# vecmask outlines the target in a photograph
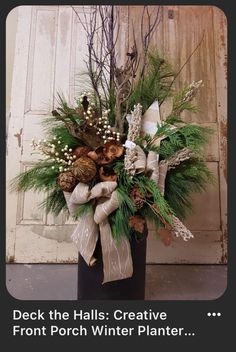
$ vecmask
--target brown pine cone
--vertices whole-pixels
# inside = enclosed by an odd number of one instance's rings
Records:
[[[131,191],[130,196],[133,201],[136,208],[136,209],[140,209],[142,208],[144,204],[145,198],[141,192],[140,191],[138,187],[134,187]]]
[[[111,159],[113,159],[121,157],[124,152],[124,148],[121,144],[116,142],[117,141],[112,140],[110,141],[105,143],[104,146],[104,155]]]
[[[145,225],[146,221],[145,220],[142,216],[138,215],[134,215],[129,218],[129,227],[134,229],[136,231],[140,233],[143,233],[145,229]]]
[[[102,166],[101,168],[100,166],[99,172],[99,176],[102,182],[103,181],[117,181],[118,176],[115,173],[112,169],[108,169],[104,166]]]
[[[78,181],[71,171],[68,171],[60,173],[57,179],[58,184],[63,191],[68,192],[72,192],[75,186],[77,185]]]
[[[91,181],[95,176],[97,172],[97,168],[96,165],[93,160],[88,157],[79,157],[73,164],[73,166],[72,171],[74,175],[80,182],[87,183]]]
[[[77,159],[83,156],[87,156],[88,154],[92,149],[90,147],[86,146],[80,146],[76,147],[73,151],[72,154],[76,156]]]

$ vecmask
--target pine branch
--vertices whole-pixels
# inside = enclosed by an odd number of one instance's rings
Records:
[[[187,58],[185,62],[184,62],[180,68],[174,76],[174,78],[171,82],[167,90],[166,95],[163,100],[160,104],[168,97],[170,92],[171,92],[172,87],[177,78],[180,74],[184,68],[190,61],[195,52],[198,50],[202,43],[205,35],[205,31],[204,29],[202,37],[199,42],[194,49]]]
[[[167,91],[169,87],[169,83],[170,79],[174,74],[170,66],[165,60],[161,58],[157,52],[148,52],[147,63],[144,80],[143,78],[139,77],[133,87],[133,90],[129,98],[128,110],[130,111],[134,105],[140,103],[143,107],[145,112],[153,102],[153,101],[157,100],[160,102],[166,97]],[[173,93],[168,90],[168,97]]]
[[[154,224],[156,230],[163,226],[160,220],[160,219],[153,211],[150,207],[150,206],[146,204],[139,210],[139,214],[153,224]]]
[[[120,201],[120,203],[119,207],[116,211],[111,214],[110,214],[108,218],[112,228],[112,234],[115,240],[119,241],[122,236],[126,236],[126,237],[130,238],[130,234],[129,219],[135,212],[136,210],[132,200],[130,198],[125,189],[124,190],[120,184],[119,186],[116,190],[118,193],[118,197]]]
[[[193,193],[200,193],[206,190],[206,186],[210,183],[214,184],[215,180],[213,174],[210,172],[205,163],[200,160],[196,159],[191,159],[184,162],[174,169],[172,169],[168,172],[166,177],[165,192],[165,198],[175,213],[179,218],[183,219],[190,213],[192,208],[192,200],[191,198]]]
[[[10,186],[10,191],[26,191],[30,190],[39,191],[48,191],[56,186],[57,182],[58,171],[52,168],[55,162],[49,161],[41,161],[34,165],[31,169],[19,174],[11,181]]]
[[[170,214],[172,214],[172,210],[171,208],[162,195],[160,191],[156,185],[155,181],[154,181],[143,175],[138,175],[138,176],[134,178],[135,185],[137,185],[141,193],[145,196],[146,196],[146,201],[149,206],[152,207],[153,205],[159,209],[159,213],[158,214],[161,219],[162,223],[163,221],[170,224],[171,224],[171,219]],[[151,194],[152,198],[150,200],[150,196]]]
[[[84,203],[86,204],[81,204],[75,211],[73,215],[74,220],[77,220],[82,217],[88,214],[88,213],[92,213],[91,214],[92,217],[93,203],[91,200],[90,202]]]
[[[54,126],[51,126],[51,128],[47,128],[48,137],[52,139],[55,137],[58,139],[60,138],[63,142],[63,144],[68,145],[68,147],[73,149],[79,145],[84,145],[84,143],[70,134],[67,128],[63,125],[58,125]]]
[[[62,190],[57,186],[58,187],[55,187],[53,191],[48,194],[44,201],[40,203],[40,208],[45,209],[46,211],[46,213],[51,213],[57,216],[59,215],[61,211],[65,211],[67,214],[68,217],[69,215],[69,214],[65,198]]]

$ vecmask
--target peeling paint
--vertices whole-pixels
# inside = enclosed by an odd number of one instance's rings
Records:
[[[74,263],[78,263],[78,259],[70,258],[67,259],[59,260],[56,262],[61,263],[71,264]]]
[[[227,183],[227,164],[226,166],[227,158],[227,124],[226,122],[221,120],[220,123],[220,128],[221,136],[220,147],[222,154],[221,163],[221,167],[222,167],[225,180]]]
[[[60,25],[61,41],[61,42],[63,46],[66,46],[67,39],[69,27],[69,16],[66,10],[62,13]]]
[[[168,19],[174,19],[174,11],[175,10],[172,9],[168,10]]]
[[[7,256],[6,259],[6,263],[14,263],[15,262],[15,258],[14,255],[9,255],[11,256]]]
[[[57,14],[56,11],[51,11],[51,13],[49,16],[49,12],[46,10],[38,10],[37,16],[38,28],[39,33],[42,34],[43,37],[44,35],[49,38],[50,43],[52,47],[55,45],[56,25],[56,18]]]
[[[55,226],[45,226],[33,225],[30,230],[35,234],[47,239],[50,239],[55,240],[59,242],[68,242],[66,243],[72,242],[70,236],[72,232],[70,228],[59,226],[61,227]]]
[[[219,37],[220,49],[223,53],[225,53],[227,49],[226,38],[226,34],[225,36],[224,32],[227,27],[226,24],[225,19],[221,17],[221,19],[219,25],[220,29],[222,33]],[[227,54],[224,54],[224,58],[223,65],[225,74],[225,78],[227,81]],[[219,56],[221,56],[220,54],[219,52]]]
[[[22,128],[21,128],[19,133],[14,134],[14,135],[17,139],[19,149],[21,146],[21,138],[23,130]]]
[[[30,219],[35,220],[40,220],[40,216],[39,213],[35,212],[31,212],[30,217]]]
[[[228,259],[227,252],[227,232],[225,228],[222,232],[221,240],[221,244],[222,254],[220,263],[223,264],[227,264]]]

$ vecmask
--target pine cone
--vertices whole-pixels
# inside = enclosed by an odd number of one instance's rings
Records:
[[[140,209],[142,208],[144,204],[145,198],[141,192],[140,192],[139,188],[135,187],[131,190],[130,196],[133,201],[136,208],[136,209]]]
[[[74,188],[78,182],[78,181],[71,171],[67,171],[59,174],[57,181],[58,181],[58,184],[63,191],[68,192],[72,192]]]
[[[104,148],[103,147],[99,147],[94,150],[95,151],[90,151],[87,156],[93,160],[97,165],[105,165],[110,163],[113,159],[106,156],[105,156],[103,152]]]
[[[117,181],[118,176],[115,173],[113,169],[107,168],[105,166],[101,166],[103,167],[100,167],[99,172],[99,176],[102,182],[103,181]]]
[[[112,159],[118,158],[121,157],[124,151],[124,147],[119,143],[115,142],[117,141],[112,140],[104,144],[104,155],[109,158]]]
[[[134,229],[136,231],[140,233],[143,233],[145,229],[145,225],[146,221],[145,220],[142,216],[138,215],[134,215],[129,218],[129,227]]]
[[[74,154],[72,155],[75,155],[77,159],[83,156],[87,156],[88,154],[92,149],[90,147],[86,146],[79,146],[75,148],[72,153]]]
[[[91,181],[95,176],[97,172],[96,163],[95,165],[94,161],[87,157],[79,157],[73,164],[73,166],[72,171],[74,175],[80,182],[87,183]]]

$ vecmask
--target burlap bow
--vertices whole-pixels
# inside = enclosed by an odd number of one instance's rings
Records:
[[[135,149],[136,151],[136,159],[133,164],[132,166],[134,169],[134,174],[145,173],[150,179],[154,180],[160,189],[162,193],[163,186],[165,179],[165,171],[164,174],[163,175],[163,170],[161,169],[166,167],[166,165],[159,164],[159,155],[153,151],[149,151],[148,155],[146,156],[145,152],[143,150],[140,146],[136,145]]]
[[[107,218],[109,214],[110,214],[118,208],[120,203],[116,189],[118,183],[109,181],[96,184],[90,191],[88,185],[81,183],[78,184],[72,193],[64,192],[70,214],[73,215],[79,206],[88,202],[93,199],[97,200],[95,209],[85,213],[82,217],[78,219],[78,223],[72,235],[72,240],[77,244],[79,252],[89,266],[92,266],[96,260],[93,256],[100,232],[100,236],[102,251],[103,268],[104,276],[103,283],[127,278],[131,277],[133,273],[133,266],[129,241],[125,236],[121,236],[121,240],[117,244],[113,238],[111,228]]]

